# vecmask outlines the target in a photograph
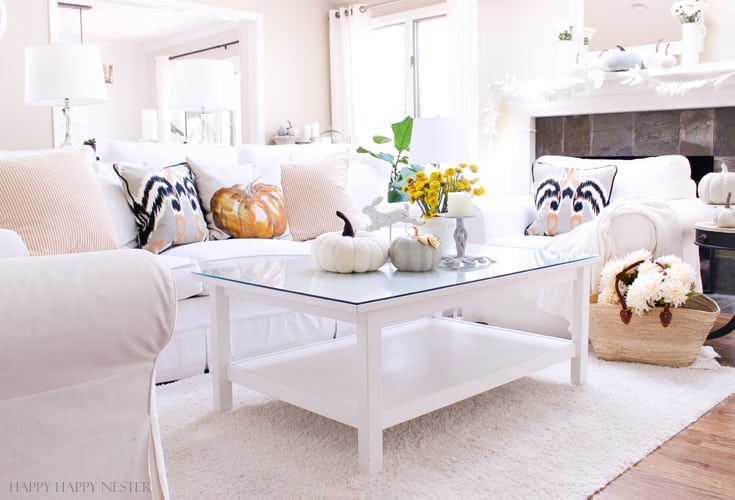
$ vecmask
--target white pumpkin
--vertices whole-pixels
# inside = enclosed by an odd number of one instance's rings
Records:
[[[565,70],[566,74],[571,77],[580,77],[586,75],[588,71],[587,65],[581,62],[580,61],[580,55],[581,54],[577,53],[576,58],[576,62]]]
[[[358,273],[376,270],[387,261],[389,252],[388,243],[377,233],[362,231],[355,232],[351,223],[342,212],[337,211],[337,216],[341,218],[345,223],[343,231],[325,233],[319,236],[312,242],[310,252],[312,260],[319,268],[326,271],[342,273]]]
[[[441,243],[440,239],[433,235],[420,235],[418,228],[414,226],[414,234],[410,236],[404,236],[396,238],[391,244],[389,255],[392,262],[399,271],[418,272],[430,271],[437,266],[441,258],[441,253],[439,248]]]
[[[719,227],[723,227],[730,228],[735,227],[735,209],[732,208],[730,204],[732,193],[728,193],[724,207],[718,207],[713,210],[713,222]]]
[[[657,67],[664,69],[670,68],[676,65],[676,60],[675,56],[669,53],[670,43],[667,43],[664,53],[657,56]]]
[[[619,45],[616,47],[620,50],[611,50],[603,57],[601,67],[602,71],[626,71],[642,64],[642,59],[639,54],[624,50],[626,49]]]
[[[721,163],[721,172],[717,173],[709,173],[703,176],[698,185],[698,192],[700,199],[709,204],[724,204],[728,193],[735,192],[735,172],[729,172],[725,163]]]
[[[643,65],[645,69],[668,68],[673,67],[676,63],[676,58],[672,55],[668,53],[670,47],[670,43],[667,43],[664,51],[660,52],[660,46],[664,39],[659,39],[656,45],[655,52],[647,55],[643,59]]]

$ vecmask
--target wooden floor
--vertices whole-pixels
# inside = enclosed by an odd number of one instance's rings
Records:
[[[595,500],[646,500],[735,499],[735,395],[728,398],[609,484],[600,492],[594,496]],[[735,367],[735,331],[723,337],[705,342],[720,354],[720,364]],[[725,323],[730,318],[721,314],[714,328]]]

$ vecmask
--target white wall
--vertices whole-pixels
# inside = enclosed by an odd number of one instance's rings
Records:
[[[294,126],[301,126],[308,123],[319,122],[321,130],[325,130],[331,126],[330,116],[328,11],[334,4],[329,0],[194,0],[199,3],[232,8],[264,14],[265,56],[265,94],[266,138],[271,137],[280,125],[284,125],[290,119]]]
[[[47,0],[6,0],[8,19],[7,31],[0,41],[0,107],[2,114],[0,121],[0,149],[34,149],[52,146],[51,108],[43,106],[28,106],[24,104],[24,69],[25,47],[46,44],[49,40],[48,22],[49,14]]]

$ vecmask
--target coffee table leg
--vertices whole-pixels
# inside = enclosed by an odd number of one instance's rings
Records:
[[[576,278],[573,283],[573,287],[571,329],[572,339],[574,343],[575,353],[575,357],[571,361],[571,371],[570,375],[571,383],[578,385],[586,382],[587,372],[588,339],[589,307],[590,271],[588,267],[578,269]]]
[[[367,474],[374,474],[380,472],[383,464],[382,423],[382,390],[381,329],[373,319],[372,323],[368,317],[359,318],[357,326],[358,378],[358,453],[360,470]]]
[[[210,364],[213,382],[213,402],[215,410],[224,411],[232,409],[232,382],[228,380],[227,375],[228,367],[232,360],[230,322],[229,299],[223,287],[215,286],[211,293],[211,309],[210,313],[213,330],[212,339],[213,359]]]

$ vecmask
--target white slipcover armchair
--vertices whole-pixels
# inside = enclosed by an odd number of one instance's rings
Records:
[[[0,423],[0,441],[4,450],[0,457],[0,483],[6,495],[35,498],[169,498],[160,443],[153,388],[155,360],[171,336],[176,312],[175,291],[170,273],[162,261],[144,250],[121,250],[29,258],[22,242],[12,231],[0,230]]]

